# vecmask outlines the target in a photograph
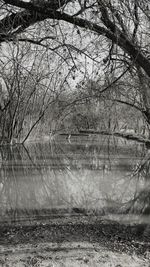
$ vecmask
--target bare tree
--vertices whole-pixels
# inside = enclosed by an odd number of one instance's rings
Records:
[[[50,66],[46,56],[50,55],[47,51],[41,51],[31,44],[23,44],[19,45],[18,43],[12,45],[10,42],[7,46],[7,51],[2,49],[0,73],[1,85],[0,114],[0,124],[1,128],[0,133],[2,143],[23,142],[25,141],[44,116],[50,105],[56,101],[61,93],[64,91],[64,81],[61,77],[57,77],[60,70],[61,64],[60,59],[58,62],[55,57],[55,63]]]

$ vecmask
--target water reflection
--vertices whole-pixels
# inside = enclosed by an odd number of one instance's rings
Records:
[[[0,215],[1,220],[10,222],[20,220],[30,220],[44,218],[51,216],[82,213],[87,214],[104,214],[114,212],[124,213],[126,212],[145,213],[150,213],[150,185],[149,181],[150,173],[150,158],[144,146],[133,142],[126,142],[121,139],[107,136],[79,137],[72,137],[70,142],[60,135],[55,142],[31,143],[27,144],[26,147],[20,146],[4,146],[0,148]]]

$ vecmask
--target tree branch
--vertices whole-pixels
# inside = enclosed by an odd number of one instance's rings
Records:
[[[62,20],[88,30],[95,32],[99,35],[103,35],[110,40],[119,46],[123,50],[129,54],[134,63],[139,64],[150,78],[150,60],[146,58],[135,44],[129,39],[127,35],[118,28],[109,18],[106,8],[103,5],[101,8],[102,16],[102,20],[105,26],[104,28],[98,24],[92,22],[85,19],[80,18],[71,16],[65,13],[62,13],[58,11],[54,10],[45,9],[43,4],[41,7],[33,5],[31,2],[26,2],[19,0],[5,0],[4,2],[11,5],[27,9],[21,12],[17,12],[6,17],[0,21],[0,42],[8,40],[13,36],[13,30],[20,26],[22,31],[37,22],[42,21],[46,19],[53,19]]]

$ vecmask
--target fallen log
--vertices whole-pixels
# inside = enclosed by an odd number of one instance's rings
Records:
[[[107,135],[114,136],[127,139],[127,140],[131,140],[136,141],[141,143],[145,143],[148,148],[150,148],[150,139],[148,139],[142,136],[134,134],[127,133],[115,132],[102,131],[86,130],[80,130],[81,135],[82,134],[86,134],[93,135],[91,134],[100,135]]]

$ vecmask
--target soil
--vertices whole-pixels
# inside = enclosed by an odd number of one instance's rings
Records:
[[[30,266],[39,267],[73,267],[78,266],[101,267],[134,267],[150,267],[150,225],[146,224],[125,224],[104,219],[102,217],[94,216],[74,216],[72,217],[48,218],[44,221],[28,222],[27,221],[7,224],[0,225],[0,267],[26,267]]]

